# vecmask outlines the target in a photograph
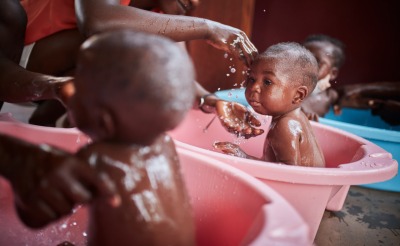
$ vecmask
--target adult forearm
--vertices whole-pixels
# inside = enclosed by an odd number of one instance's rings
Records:
[[[52,99],[56,98],[56,94],[57,84],[59,83],[59,79],[55,77],[31,72],[24,69],[6,58],[2,59],[0,57],[0,67],[2,71],[8,71],[6,72],[0,72],[0,101],[3,101],[13,103],[17,103],[37,100]]]
[[[22,141],[16,138],[8,136],[9,135],[0,134],[0,175],[3,176],[11,182],[12,182],[17,178],[15,177],[23,173],[32,174],[33,177],[36,170],[43,170],[35,167],[39,164],[41,165],[49,163],[51,158],[63,155],[60,151],[53,149],[46,145],[36,145]]]
[[[95,7],[89,5],[90,0],[82,1],[76,1],[76,11],[78,22],[78,27],[80,28],[81,32],[88,36],[111,29],[120,28],[132,28],[141,31],[163,35],[172,39],[175,41],[186,41],[196,39],[206,39],[209,35],[209,31],[212,26],[213,22],[205,19],[193,17],[161,14],[132,7],[122,6],[118,4],[106,4],[97,2]]]

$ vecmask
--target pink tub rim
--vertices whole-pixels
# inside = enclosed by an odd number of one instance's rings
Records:
[[[179,138],[174,136],[174,129],[170,133],[177,146],[191,150],[216,159],[228,162],[232,165],[241,169],[253,176],[258,178],[286,182],[317,185],[354,185],[372,183],[378,182],[390,179],[397,175],[398,165],[397,161],[393,159],[391,154],[378,146],[365,139],[339,129],[315,122],[311,122],[312,126],[351,138],[356,141],[361,145],[353,158],[355,161],[339,165],[337,168],[322,168],[295,166],[241,158],[236,157],[224,154],[215,150],[206,149],[182,142]],[[268,168],[268,172],[264,171]],[[213,124],[219,124],[218,122]]]
[[[257,192],[259,196],[264,198],[267,202],[260,207],[259,214],[243,240],[244,245],[250,245],[255,246],[268,244],[275,245],[311,245],[311,238],[309,238],[309,228],[297,210],[278,193],[267,185],[243,171],[233,167],[223,162],[190,150],[177,146],[177,151],[180,157],[187,156],[195,158],[204,161],[208,165],[241,181],[245,183],[253,190]],[[55,134],[72,135],[77,137],[81,136],[86,137],[82,132],[75,128],[58,128],[30,125],[14,119],[11,114],[0,114],[0,132],[7,135],[5,129],[23,129],[27,131]],[[88,142],[82,142],[77,143],[77,148]],[[65,150],[73,152],[74,148]]]

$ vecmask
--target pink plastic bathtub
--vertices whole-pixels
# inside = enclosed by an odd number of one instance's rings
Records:
[[[261,182],[242,171],[218,161],[182,148],[178,148],[184,176],[193,205],[196,224],[196,234],[198,245],[310,245],[308,226],[294,208],[276,192]],[[85,207],[80,207],[70,216],[41,230],[32,230],[27,228],[18,220],[12,203],[13,195],[10,187],[7,181],[0,178],[0,245],[56,245],[64,241],[68,241],[78,245],[85,245],[87,236],[86,232],[87,216]],[[89,141],[87,137],[76,129],[61,129],[33,126],[13,121],[10,115],[0,115],[0,132],[13,135],[35,143],[44,143],[51,144],[72,152]]]
[[[310,239],[314,240],[325,209],[336,211],[341,209],[348,192],[350,185],[365,184],[387,180],[396,175],[398,167],[397,161],[393,160],[391,154],[374,144],[364,139],[337,129],[317,123],[311,123],[324,153],[328,168],[298,167],[245,159],[226,155],[213,149],[212,144],[216,141],[229,141],[238,143],[249,154],[255,156],[261,156],[266,133],[259,137],[240,141],[235,137],[224,130],[217,119],[213,122],[207,130],[203,130],[214,116],[205,114],[199,111],[192,110],[183,123],[170,134],[176,141],[177,146],[223,161],[248,173],[267,184],[279,193],[296,208],[308,224],[310,229]],[[263,116],[266,122],[263,127],[267,131],[269,123],[267,117]]]

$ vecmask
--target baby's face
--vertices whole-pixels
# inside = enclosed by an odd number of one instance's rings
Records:
[[[291,70],[289,63],[285,60],[279,60],[276,58],[264,58],[264,57],[255,61],[251,67],[246,83],[246,88],[245,95],[248,102],[257,113],[265,115],[277,116],[292,110],[295,106],[292,102],[296,92],[294,84],[298,84],[293,80],[294,76],[289,76],[296,71]]]
[[[334,67],[333,60],[333,55],[334,47],[331,45],[327,43],[323,42],[312,42],[304,45],[315,57],[318,63],[319,68],[318,71],[318,80],[324,79],[325,78],[331,74]]]

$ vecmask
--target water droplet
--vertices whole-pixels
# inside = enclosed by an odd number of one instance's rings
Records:
[[[227,77],[231,76],[229,75],[231,74],[226,74]]]
[[[235,68],[231,68],[230,72],[233,73],[237,72],[236,71],[236,69]]]
[[[228,53],[225,53],[224,56],[224,58],[228,58]]]

